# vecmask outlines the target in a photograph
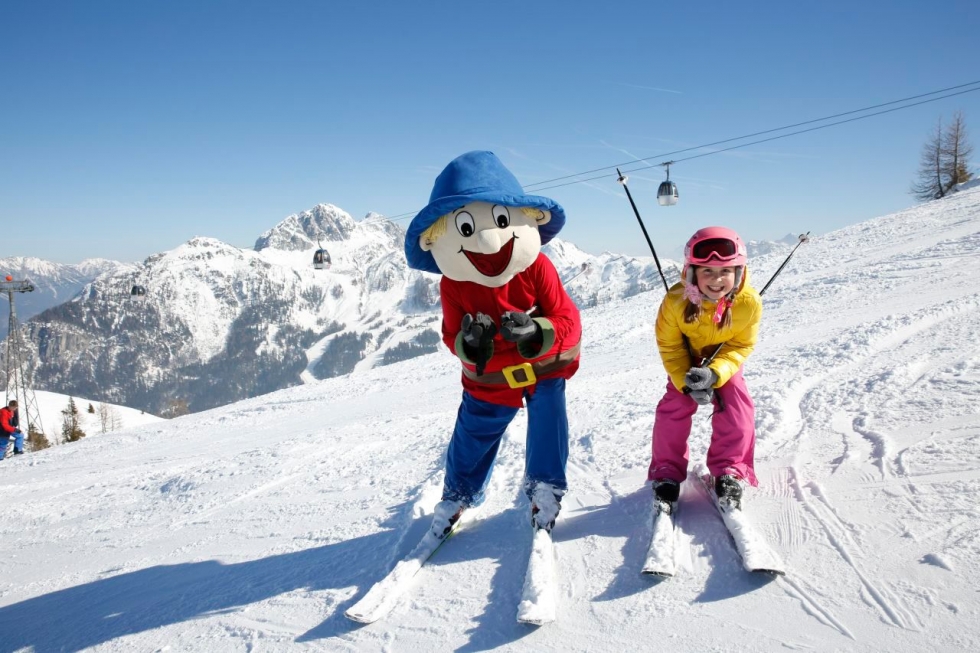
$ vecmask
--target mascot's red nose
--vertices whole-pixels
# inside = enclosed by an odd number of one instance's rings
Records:
[[[491,254],[483,254],[465,250],[461,250],[470,262],[483,276],[490,277],[497,277],[505,271],[511,260],[516,236],[513,236],[498,252]]]

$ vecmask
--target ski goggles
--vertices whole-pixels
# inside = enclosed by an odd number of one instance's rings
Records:
[[[727,238],[709,238],[694,243],[691,249],[689,257],[691,262],[696,265],[701,264],[706,264],[712,261],[725,262],[735,261],[740,255],[737,244],[734,240]]]

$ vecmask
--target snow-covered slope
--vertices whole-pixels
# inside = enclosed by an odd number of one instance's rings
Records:
[[[61,444],[63,417],[62,411],[68,410],[69,399],[74,400],[78,414],[78,425],[87,438],[103,435],[163,421],[160,417],[143,412],[137,409],[94,401],[84,397],[77,397],[42,391],[35,391],[43,431],[52,446]],[[22,419],[25,413],[21,408]]]
[[[747,493],[746,504],[787,564],[788,575],[777,580],[744,573],[726,531],[697,482],[684,483],[678,519],[678,575],[653,583],[639,573],[649,535],[649,489],[645,481],[653,412],[667,379],[655,351],[653,323],[661,293],[652,291],[583,311],[584,346],[580,371],[567,385],[571,431],[570,486],[555,532],[560,586],[558,623],[536,630],[514,623],[530,541],[528,506],[520,493],[526,416],[519,414],[505,437],[482,518],[459,533],[417,578],[413,592],[382,622],[360,627],[342,615],[422,535],[439,494],[443,458],[460,396],[458,363],[445,351],[22,457],[0,466],[0,488],[9,499],[0,517],[5,562],[0,580],[0,650],[362,651],[458,650],[573,651],[669,650],[964,651],[980,648],[976,579],[980,576],[980,354],[979,290],[980,188],[825,235],[804,246],[767,294],[761,340],[745,371],[757,405],[757,468],[762,486]],[[691,438],[692,460],[703,460],[711,422],[702,410]],[[782,252],[750,261],[759,287],[783,260]]]

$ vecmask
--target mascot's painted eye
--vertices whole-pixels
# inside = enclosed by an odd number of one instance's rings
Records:
[[[492,209],[492,213],[495,224],[502,229],[507,228],[510,224],[509,212],[506,206],[494,205]]]
[[[467,238],[473,235],[475,231],[475,221],[472,215],[465,211],[460,211],[455,217],[456,228],[462,236]]]

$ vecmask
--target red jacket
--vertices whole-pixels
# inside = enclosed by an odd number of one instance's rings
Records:
[[[443,276],[440,287],[443,313],[443,340],[452,352],[461,358],[468,369],[475,369],[463,353],[456,350],[457,337],[461,330],[462,319],[465,314],[481,312],[489,316],[499,328],[494,340],[494,352],[485,369],[486,373],[501,371],[502,368],[535,360],[569,350],[581,340],[581,324],[578,309],[565,290],[553,263],[541,252],[535,262],[502,287],[493,288],[470,282],[456,281]],[[550,323],[554,337],[552,346],[539,352],[536,358],[526,359],[518,352],[516,344],[503,339],[499,332],[501,315],[507,311],[526,311],[536,306],[532,317],[545,327]],[[533,394],[535,386],[513,389],[506,385],[494,385],[482,384],[461,375],[464,389],[480,400],[520,408],[525,390]],[[565,367],[541,378],[570,378],[578,368],[579,361],[577,356],[575,361]]]
[[[19,430],[17,424],[18,420],[16,419],[15,412],[10,410],[10,408],[5,406],[6,407],[0,408],[0,429],[3,435],[10,435],[15,431]]]

